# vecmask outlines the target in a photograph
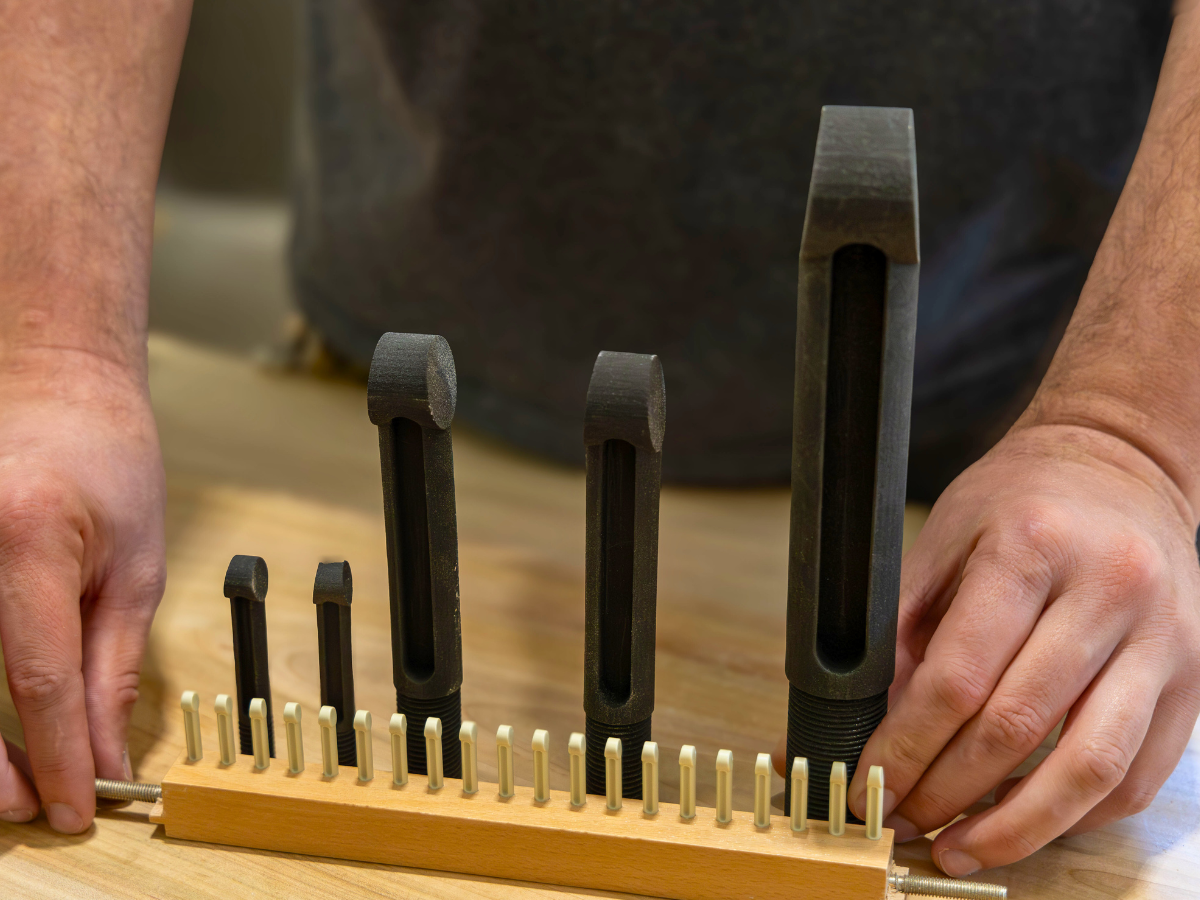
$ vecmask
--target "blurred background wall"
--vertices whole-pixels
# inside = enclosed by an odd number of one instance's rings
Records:
[[[289,232],[288,163],[300,16],[296,0],[196,0],[167,136],[156,205],[155,241],[151,282],[150,328],[235,352],[267,354],[282,341],[293,311],[285,262]]]

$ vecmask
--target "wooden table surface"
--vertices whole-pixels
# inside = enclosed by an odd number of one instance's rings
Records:
[[[264,556],[271,572],[267,611],[275,708],[292,699],[305,706],[305,744],[315,753],[319,685],[312,580],[318,561],[349,559],[355,575],[354,641],[357,705],[385,718],[394,708],[388,629],[387,589],[376,433],[368,421],[363,387],[262,372],[248,363],[157,336],[151,340],[151,384],[168,473],[168,585],[152,634],[129,743],[136,777],[159,779],[183,747],[178,697],[185,688],[201,692],[205,746],[215,747],[214,695],[234,692],[228,601],[222,595],[224,569],[236,552]],[[582,730],[583,479],[581,470],[532,460],[458,427],[455,446],[460,545],[464,716],[479,723],[481,779],[495,780],[493,733],[500,722],[517,728],[517,781],[531,783],[530,735],[536,726],[551,731],[552,786],[566,788],[568,733]],[[772,748],[785,725],[787,686],[783,671],[788,495],[784,489],[720,490],[666,488],[662,494],[655,730],[665,760],[673,760],[681,743],[695,743],[700,753],[698,801],[713,804],[716,750],[730,748],[735,757],[735,808],[751,808],[753,755]],[[596,895],[522,884],[172,841],[146,821],[147,806],[102,812],[88,834],[55,835],[41,818],[31,825],[0,824],[0,896],[29,898],[156,897],[209,898],[402,896],[438,900]],[[1009,885],[1011,898],[1200,898],[1200,735],[1149,810],[1095,834],[1058,841],[1021,863],[983,874],[983,879]],[[898,848],[897,858],[916,872],[935,875],[925,839]],[[19,742],[19,725],[7,692],[0,694],[0,729]],[[677,800],[676,767],[663,765],[662,799]],[[376,729],[376,759],[387,760],[386,729]],[[918,529],[922,514],[913,510],[905,530]]]

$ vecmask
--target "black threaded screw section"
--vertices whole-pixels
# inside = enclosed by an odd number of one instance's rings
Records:
[[[613,737],[622,740],[622,796],[628,799],[642,799],[642,773],[641,754],[644,743],[651,740],[651,717],[636,723],[624,725],[612,725],[587,717],[585,730],[586,742],[586,787],[589,794],[606,795],[606,761],[604,753],[608,738]]]
[[[461,691],[456,691],[444,697],[432,699],[418,699],[397,694],[397,711],[406,716],[407,724],[407,747],[409,771],[415,774],[428,775],[424,731],[426,720],[430,717],[440,718],[442,723],[443,777],[462,778],[461,751],[458,738],[462,720],[461,711]]]
[[[357,766],[356,739],[356,732],[352,729],[347,731],[337,731],[338,765],[352,767]]]
[[[792,685],[789,692],[787,763],[785,779],[785,810],[790,810],[791,770],[793,758],[807,757],[809,768],[808,816],[813,819],[827,821],[829,817],[828,795],[830,774],[833,762],[840,761],[847,765],[847,784],[852,779],[864,746],[887,712],[888,692],[860,700],[832,700],[808,694]],[[860,821],[848,812],[848,821]]]
[[[253,748],[251,719],[248,714],[238,715],[238,726],[240,749],[240,755],[253,756]],[[270,758],[275,758],[275,748],[273,724],[273,719],[268,715],[267,719],[268,749]]]

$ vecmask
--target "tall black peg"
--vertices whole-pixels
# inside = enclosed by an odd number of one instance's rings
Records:
[[[316,607],[319,655],[321,706],[332,706],[337,712],[336,730],[339,766],[357,766],[356,733],[353,726],[355,712],[353,662],[351,632],[352,575],[349,562],[320,562],[315,576],[313,598]]]
[[[809,758],[811,817],[827,820],[829,775],[833,761],[845,761],[851,778],[863,747],[887,711],[888,688],[893,680],[919,265],[916,153],[911,109],[826,106],[822,113],[801,246],[794,417],[786,665],[790,687],[786,770],[797,755]]]
[[[272,702],[269,675],[265,604],[268,585],[267,567],[263,558],[236,554],[227,568],[223,594],[230,599],[231,609],[240,754],[253,755],[249,709],[251,701],[256,698],[264,698],[267,708],[268,747],[271,758],[275,755]]]
[[[459,611],[458,549],[451,427],[456,402],[456,373],[450,345],[440,336],[387,333],[379,339],[371,365],[368,384],[368,413],[379,432],[390,593],[394,683],[397,691],[397,709],[407,717],[408,764],[412,773],[427,774],[423,723],[431,716],[441,718],[443,732],[443,775],[461,777],[461,757],[456,739],[461,723],[462,662]]]
[[[587,791],[594,794],[605,794],[605,745],[610,736],[622,739],[622,796],[636,800],[642,797],[641,749],[651,737],[651,721],[654,705],[656,602],[661,451],[665,428],[665,383],[658,356],[602,351],[596,360],[587,394],[584,430],[586,469],[585,689]]]

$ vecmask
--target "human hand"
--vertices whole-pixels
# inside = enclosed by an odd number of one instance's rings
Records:
[[[140,664],[152,617],[162,594],[165,576],[163,521],[165,486],[159,447],[143,365],[126,367],[92,353],[71,349],[25,348],[0,355],[0,637],[9,687],[24,730],[27,756],[7,741],[0,743],[0,820],[30,821],[44,804],[52,828],[74,834],[89,827],[95,812],[94,777],[131,779],[125,735],[138,689]]]
[[[884,812],[902,842],[944,825],[996,787],[997,805],[942,830],[932,845],[933,858],[947,874],[957,876],[1019,860],[1056,837],[1092,830],[1146,808],[1180,759],[1200,711],[1200,571],[1195,543],[1196,513],[1166,474],[1135,446],[1099,430],[1068,425],[1018,427],[948,487],[903,563],[895,680],[886,717],[867,745],[848,793],[851,810],[864,815],[867,768],[881,764],[887,773]],[[1015,782],[1004,779],[1045,740],[1065,714],[1066,722],[1055,749],[1033,772]]]

